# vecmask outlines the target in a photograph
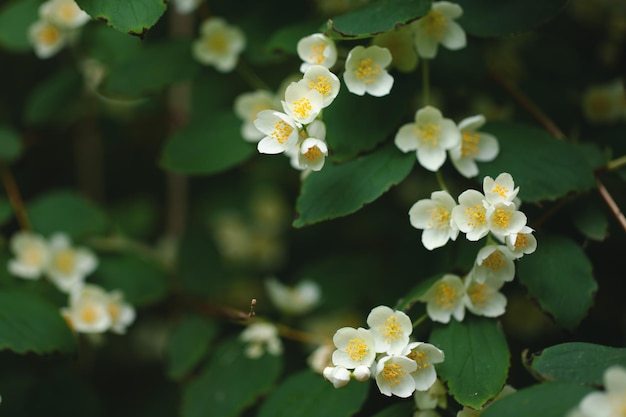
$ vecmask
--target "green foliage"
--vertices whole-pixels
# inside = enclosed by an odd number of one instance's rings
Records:
[[[80,75],[75,69],[65,69],[53,74],[34,89],[28,98],[24,116],[24,122],[30,125],[39,125],[49,123],[64,125],[74,121],[81,115],[82,111],[78,106],[77,96],[81,90],[82,84],[82,80]],[[59,106],[58,103],[64,103],[64,106]]]
[[[0,225],[1,225],[8,221],[11,217],[13,213],[9,200],[4,197],[0,196]]]
[[[38,354],[49,354],[55,352],[69,353],[75,351],[75,343],[74,338],[69,328],[59,313],[58,309],[47,300],[22,290],[10,290],[4,289],[0,294],[0,350],[6,349],[23,354],[30,352]]]
[[[10,162],[17,158],[20,154],[21,150],[21,144],[19,134],[13,129],[7,126],[0,125],[0,161]]]
[[[602,241],[606,239],[609,231],[609,221],[605,212],[596,200],[588,198],[573,206],[571,212],[573,223],[577,230],[587,238],[598,241]]]
[[[138,36],[143,38],[148,30],[156,23],[165,11],[167,7],[165,1],[161,0],[134,0],[130,2],[123,0],[77,0],[77,4],[93,18],[104,22],[109,26],[119,31]]]
[[[412,404],[409,402],[401,402],[403,403],[398,403],[388,407],[381,411],[371,416],[372,417],[407,417],[412,415]]]
[[[187,315],[180,319],[170,333],[167,347],[168,367],[168,375],[173,378],[180,379],[191,372],[209,350],[209,344],[217,332],[217,327],[215,323],[197,315]]]
[[[0,11],[0,46],[15,51],[27,51],[31,47],[28,38],[28,27],[36,20],[39,6],[39,0],[14,0],[4,4]]]

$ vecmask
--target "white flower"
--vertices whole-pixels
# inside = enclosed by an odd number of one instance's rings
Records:
[[[332,364],[331,360],[332,354],[335,349],[335,347],[329,344],[323,344],[314,350],[307,358],[307,363],[313,371],[321,374],[324,370]]]
[[[299,137],[298,128],[295,121],[288,115],[277,111],[265,110],[259,113],[254,121],[254,126],[265,135],[258,144],[257,148],[260,153],[271,154],[276,154],[285,152],[289,148],[293,147],[297,144]]]
[[[371,368],[368,366],[360,365],[356,367],[352,373],[356,380],[360,382],[364,382],[368,380],[371,376]]]
[[[489,176],[486,176],[483,181],[483,189],[485,194],[485,198],[488,203],[494,205],[499,203],[512,204],[519,191],[519,187],[516,188],[512,177],[509,173],[502,173],[497,176],[495,180]]]
[[[392,58],[391,54],[388,49],[374,45],[366,48],[360,45],[355,47],[349,52],[345,65],[345,71],[343,76],[346,86],[351,93],[361,96],[367,93],[376,97],[380,97],[389,94],[394,82],[393,77],[387,72],[386,68],[390,65]]]
[[[626,410],[626,369],[618,365],[614,365],[605,370],[603,378],[605,388],[604,392],[597,391],[588,394],[584,397],[579,406],[580,410],[585,417],[623,417]]]
[[[325,67],[320,65],[312,65],[304,73],[303,78],[306,82],[307,87],[311,90],[317,90],[322,96],[322,107],[326,107],[330,105],[339,93],[340,87],[340,82],[338,77]]]
[[[74,0],[49,0],[43,3],[42,3],[39,9],[39,14],[41,18],[63,29],[75,29],[83,25],[89,21],[92,18],[78,6]]]
[[[240,339],[248,344],[243,352],[249,359],[256,359],[261,357],[266,351],[272,355],[277,356],[281,355],[283,351],[283,347],[281,339],[279,337],[278,330],[274,324],[262,322],[249,324],[247,327],[240,335]]]
[[[435,382],[437,377],[436,371],[433,365],[434,364],[443,362],[445,357],[444,352],[431,344],[420,342],[412,342],[403,350],[402,354],[416,362],[417,366],[416,370],[411,373],[415,381],[415,389],[419,391],[425,391],[431,388]]]
[[[436,171],[442,166],[446,159],[446,150],[450,149],[458,145],[461,140],[461,135],[455,123],[451,120],[443,117],[441,112],[437,109],[430,106],[426,106],[415,113],[415,122],[403,125],[396,134],[395,139],[395,144],[402,152],[406,153],[410,151],[416,150],[417,160],[422,166],[431,171]]]
[[[465,290],[463,282],[460,277],[452,274],[446,274],[429,288],[429,290],[419,299],[427,303],[426,309],[429,317],[434,321],[444,323],[448,323],[453,315],[457,321],[463,321],[465,314],[465,307],[463,301]]]
[[[253,142],[257,142],[264,137],[264,134],[257,129],[254,125],[254,121],[259,113],[264,110],[274,110],[276,106],[273,94],[265,90],[257,90],[253,92],[243,93],[236,98],[234,104],[234,110],[237,116],[244,122],[241,129],[242,136],[246,141]]]
[[[29,39],[34,49],[35,54],[42,59],[48,58],[54,55],[66,45],[67,41],[67,35],[63,30],[51,22],[44,20],[40,20],[35,22],[30,26],[28,31]]]
[[[509,282],[513,280],[515,274],[514,257],[505,245],[487,245],[478,252],[475,266],[472,271],[472,278],[479,283],[483,283],[489,278],[494,278],[503,282]]]
[[[432,2],[431,9],[427,15],[419,19],[413,24],[415,36],[416,47],[419,55],[424,58],[433,58],[436,56],[439,44],[451,50],[457,50],[466,46],[466,36],[464,31],[459,24],[452,20],[458,18],[463,14],[463,10],[459,5],[446,1]]]
[[[265,281],[265,286],[269,297],[273,304],[281,311],[287,314],[299,315],[310,311],[319,303],[321,296],[321,291],[319,285],[310,280],[305,280],[300,282],[294,287],[289,287],[281,283],[276,278],[272,278]]]
[[[507,247],[510,251],[516,258],[520,258],[524,255],[533,253],[536,249],[537,245],[537,241],[532,233],[533,229],[527,226],[526,226],[517,233],[508,235],[505,239]]]
[[[471,241],[476,241],[486,236],[489,232],[489,225],[487,219],[487,210],[483,203],[485,196],[481,193],[475,190],[470,190],[465,191],[459,195],[458,199],[459,205],[453,208],[452,213],[452,219],[459,229],[466,234],[467,239]]]
[[[109,297],[105,290],[98,286],[90,284],[85,284],[73,288],[70,294],[69,308],[62,309],[62,313],[74,331],[82,333],[102,333],[107,331],[112,324],[112,318],[108,310]]]
[[[459,144],[448,151],[452,162],[455,167],[464,177],[469,178],[477,176],[479,172],[475,161],[486,162],[493,160],[499,154],[499,145],[497,140],[493,135],[477,131],[485,122],[485,117],[481,115],[477,115],[462,120],[458,125],[461,135],[461,140]]]
[[[50,238],[50,261],[47,266],[46,271],[47,275],[54,284],[63,292],[68,292],[83,282],[86,276],[96,269],[98,261],[94,254],[89,250],[85,248],[75,248],[71,246],[71,242],[68,236],[61,233],[57,233]]]
[[[195,41],[192,46],[192,52],[195,59],[204,64],[214,66],[219,72],[229,72],[233,70],[237,63],[239,55],[245,47],[246,41],[244,33],[237,27],[229,25],[222,18],[214,17],[204,21],[200,28],[200,38]]]
[[[466,278],[465,285],[465,292],[464,301],[465,305],[469,311],[476,315],[488,317],[497,317],[505,313],[507,301],[506,297],[498,290],[505,284],[503,280],[494,276],[488,276],[482,283],[472,279],[472,273]]]
[[[411,319],[402,311],[393,310],[386,306],[378,306],[371,310],[367,318],[367,322],[371,329],[375,342],[375,346],[376,352],[385,352],[390,355],[399,354],[407,345],[409,341],[409,337],[413,329]]]
[[[120,334],[124,334],[128,326],[129,326],[134,322],[136,315],[135,310],[133,306],[124,301],[124,296],[122,292],[116,290],[108,293],[107,308],[111,321],[111,325],[110,330],[115,333]]]
[[[303,38],[298,41],[297,48],[297,52],[300,58],[304,61],[300,66],[300,70],[303,74],[307,69],[313,65],[321,65],[327,68],[331,68],[336,63],[337,57],[337,52],[335,44],[333,40],[325,35],[320,33],[316,33]]]
[[[202,2],[202,0],[172,0],[172,4],[177,13],[182,14],[187,14],[193,12]]]
[[[443,409],[447,408],[447,391],[445,387],[438,378],[436,379],[433,385],[425,391],[416,390],[414,394],[414,398],[416,405],[419,410],[423,410],[434,409],[438,407]]]
[[[26,231],[19,231],[13,235],[10,242],[10,247],[16,258],[10,260],[8,264],[8,270],[13,274],[22,278],[31,279],[39,279],[46,267],[50,256],[48,244],[43,237],[34,233]]]
[[[375,345],[375,341],[371,331],[363,328],[356,329],[348,327],[344,327],[337,330],[333,337],[333,341],[337,349],[332,356],[332,361],[334,365],[343,367],[349,369],[353,369],[360,365],[369,366],[373,363],[376,355]]]
[[[328,149],[326,143],[316,138],[307,138],[302,143],[298,155],[298,162],[301,167],[310,169],[314,171],[320,171],[323,167],[325,162],[325,158],[328,154]]]
[[[422,242],[425,248],[430,250],[444,246],[450,240],[456,240],[459,230],[455,223],[451,219],[451,211],[457,204],[447,191],[436,191],[431,194],[431,199],[423,199],[418,201],[410,208],[409,213],[410,222],[413,227],[424,230],[422,234]]]
[[[517,210],[514,203],[497,203],[489,207],[486,212],[489,229],[498,239],[503,240],[506,236],[520,232],[526,225],[527,218],[525,214]]]
[[[583,94],[582,103],[585,118],[590,122],[600,124],[612,123],[620,120],[625,114],[625,96],[624,84],[622,80],[618,79],[606,84],[590,86]]]
[[[407,73],[412,71],[418,66],[418,56],[416,52],[413,36],[413,31],[410,25],[406,25],[394,30],[376,35],[373,39],[373,44],[382,47],[389,49],[392,56],[392,61],[391,65],[400,71]]]
[[[406,398],[412,395],[415,390],[415,381],[411,374],[417,369],[417,365],[415,361],[403,356],[385,356],[379,360],[376,365],[375,376],[376,382],[381,393],[387,396],[395,395],[402,398]]]
[[[285,91],[285,100],[282,101],[283,110],[294,120],[301,125],[311,123],[318,115],[322,109],[323,99],[322,94],[315,89],[308,89],[308,81],[304,80],[291,83]]]
[[[335,388],[339,388],[347,385],[350,381],[351,376],[350,372],[346,368],[339,366],[334,367],[328,367],[324,369],[323,374],[324,378],[331,382]]]

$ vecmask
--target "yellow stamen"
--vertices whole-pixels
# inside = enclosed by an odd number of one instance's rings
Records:
[[[215,52],[219,53],[223,53],[227,51],[228,47],[228,41],[225,35],[221,33],[215,33],[205,39],[206,44],[207,48]]]
[[[328,77],[318,76],[316,80],[310,80],[308,88],[311,90],[314,89],[324,96],[330,95],[332,88],[330,83]]]
[[[442,282],[435,287],[434,294],[434,300],[437,305],[438,306],[445,309],[449,309],[455,306],[459,297],[458,291],[449,284],[450,283]]]
[[[356,71],[356,75],[358,79],[362,80],[366,84],[372,83],[376,81],[377,77],[381,72],[380,66],[374,62],[373,62],[372,58],[362,59],[359,66]]]
[[[386,319],[382,325],[378,327],[378,331],[383,335],[383,337],[388,344],[400,338],[403,333],[402,328],[396,316],[391,316]]]
[[[309,56],[309,60],[314,63],[320,65],[322,64],[325,58],[324,53],[326,46],[326,44],[322,43],[316,43],[311,46],[311,52],[312,52]]]
[[[487,221],[485,215],[487,210],[481,205],[476,205],[465,208],[465,215],[467,222],[468,226],[473,227],[477,227],[486,225]]]
[[[309,98],[303,97],[298,100],[292,102],[293,108],[293,113],[299,117],[299,118],[303,119],[307,118],[312,110],[312,108]]]
[[[428,35],[434,38],[439,39],[441,38],[448,24],[447,18],[443,14],[441,11],[435,10],[431,10],[424,18],[424,27]]]
[[[19,259],[20,259],[20,263],[31,266],[37,266],[41,264],[43,260],[43,256],[41,251],[35,246],[29,246],[21,253]]]
[[[281,144],[284,144],[289,138],[293,131],[293,127],[292,127],[283,120],[278,120],[275,124],[274,129],[271,133],[270,136],[275,139]]]
[[[467,293],[470,299],[475,306],[480,307],[484,306],[491,297],[492,296],[492,292],[486,284],[474,282],[469,287],[467,290]]]
[[[75,268],[76,259],[76,255],[74,251],[70,249],[65,249],[56,254],[54,261],[54,265],[56,269],[60,272],[64,274],[69,274],[73,272]]]
[[[80,312],[80,316],[83,322],[90,324],[96,321],[98,317],[98,312],[94,305],[88,304],[82,308]]]
[[[520,233],[518,233],[515,242],[514,246],[518,249],[522,249],[525,248],[528,243],[529,240],[526,234]]]
[[[470,132],[462,131],[462,137],[461,156],[464,158],[471,158],[475,157],[478,152],[478,145],[480,141],[479,133],[474,132]]]
[[[429,215],[431,216],[430,220],[427,225],[427,226],[431,228],[435,227],[439,229],[439,230],[443,230],[449,227],[451,215],[450,212],[443,207],[439,206],[428,211]]]
[[[407,357],[413,360],[417,363],[417,370],[413,373],[416,373],[431,366],[428,356],[425,352],[421,351],[418,352],[412,351],[407,355],[406,354]]]
[[[70,21],[74,19],[80,10],[74,3],[70,3],[68,2],[61,6],[58,11],[58,15],[64,20],[66,21]]]
[[[498,194],[501,198],[506,198],[509,191],[508,190],[506,187],[496,184],[495,184],[491,192],[494,193]]]
[[[403,379],[408,372],[396,363],[392,364],[385,364],[385,365],[381,374],[382,374],[383,379],[393,386],[398,385]]]
[[[350,358],[354,361],[361,361],[368,354],[369,350],[367,345],[362,338],[357,337],[350,340],[348,345],[346,348],[346,352]]]
[[[495,210],[492,221],[493,225],[498,228],[502,229],[506,229],[510,225],[511,219],[513,213],[509,210],[499,208]]]
[[[486,258],[482,261],[481,266],[488,268],[495,272],[496,272],[503,268],[506,264],[504,257],[500,251],[496,250]]]
[[[310,148],[307,151],[304,155],[309,161],[313,161],[318,158],[322,155],[322,153],[318,146],[315,145]]]
[[[60,36],[60,32],[55,26],[48,25],[42,29],[39,35],[39,38],[42,44],[47,45],[52,45],[59,41]]]
[[[438,146],[439,138],[439,133],[441,129],[439,125],[432,123],[426,123],[426,124],[416,127],[418,136],[421,136],[421,142],[425,145],[432,147]]]

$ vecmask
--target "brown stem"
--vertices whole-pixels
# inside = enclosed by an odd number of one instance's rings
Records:
[[[0,175],[11,205],[15,213],[16,217],[21,229],[28,231],[32,230],[31,226],[19,189],[11,172],[7,165],[2,161],[0,161]]]
[[[596,183],[600,194],[614,216],[618,221],[624,230],[626,232],[626,218],[613,198],[609,192],[597,176],[596,178]]]

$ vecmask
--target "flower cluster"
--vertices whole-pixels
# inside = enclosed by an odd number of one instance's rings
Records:
[[[479,172],[475,161],[484,162],[493,160],[499,154],[499,145],[497,139],[491,135],[477,130],[484,125],[486,119],[481,115],[469,117],[456,124],[450,119],[444,118],[440,110],[431,106],[426,106],[416,112],[414,122],[403,125],[398,131],[395,137],[395,144],[404,153],[415,151],[418,162],[425,168],[433,172],[438,170],[444,163],[448,154],[456,169],[464,176],[468,178],[477,176]]]
[[[519,190],[510,174],[502,173],[495,180],[488,176],[484,178],[483,185],[484,194],[475,190],[467,190],[458,196],[458,205],[446,190],[433,192],[430,199],[418,200],[409,211],[410,222],[415,228],[423,229],[422,242],[427,249],[431,250],[443,246],[450,240],[455,240],[461,232],[465,233],[467,240],[477,241],[488,235],[492,237],[478,253],[474,264],[469,273],[463,278],[450,274],[443,275],[420,299],[427,303],[427,311],[432,320],[447,323],[453,315],[457,321],[463,320],[466,308],[474,314],[489,317],[496,317],[505,313],[506,297],[499,291],[504,284],[513,280],[515,273],[514,260],[535,251],[537,244],[531,228],[527,226],[525,214],[518,210],[515,200]]]
[[[620,417],[625,415],[626,407],[626,369],[620,366],[616,365],[606,369],[603,375],[605,391],[595,391],[587,394],[576,408],[568,413],[567,417]]]
[[[10,244],[14,257],[8,262],[8,269],[13,275],[30,280],[38,280],[44,275],[61,291],[69,295],[69,307],[61,309],[61,313],[73,330],[83,333],[100,333],[110,330],[121,335],[134,320],[135,316],[134,308],[125,302],[122,292],[116,291],[108,292],[96,285],[85,283],[85,278],[95,270],[98,264],[96,256],[87,248],[73,246],[68,236],[58,232],[47,240],[42,236],[31,232],[21,231],[12,236]]]
[[[237,64],[239,55],[246,46],[246,39],[242,30],[237,27],[227,24],[224,19],[217,17],[213,17],[204,21],[200,27],[200,37],[192,44],[192,54],[196,60],[203,64],[215,67],[219,71],[224,73],[232,71]]]
[[[277,328],[274,324],[266,322],[256,322],[246,327],[246,328],[240,335],[240,340],[247,344],[247,345],[244,351],[245,356],[251,359],[257,359],[264,355],[266,351],[270,354],[276,356],[282,355],[283,347],[281,339],[279,337],[279,333]]]
[[[35,54],[42,59],[48,58],[53,56],[76,37],[78,33],[78,29],[90,20],[90,16],[81,9],[79,7],[74,0],[47,0],[39,6],[39,19],[30,26],[28,32],[29,39],[33,46]]]
[[[319,303],[321,299],[321,290],[318,284],[310,280],[304,280],[300,282],[294,287],[290,287],[283,284],[275,278],[270,278],[265,281],[265,287],[268,295],[273,304],[283,313],[289,315],[302,315],[314,309]]]
[[[353,378],[361,382],[374,378],[381,393],[387,396],[394,395],[405,398],[411,396],[416,391],[426,391],[436,382],[436,371],[433,365],[444,361],[444,352],[429,343],[409,341],[413,327],[410,319],[403,311],[395,311],[386,306],[378,306],[372,309],[366,320],[370,329],[345,327],[337,330],[333,338],[336,349],[332,355],[332,362],[334,366],[325,368],[322,375],[336,387],[343,387]]]

